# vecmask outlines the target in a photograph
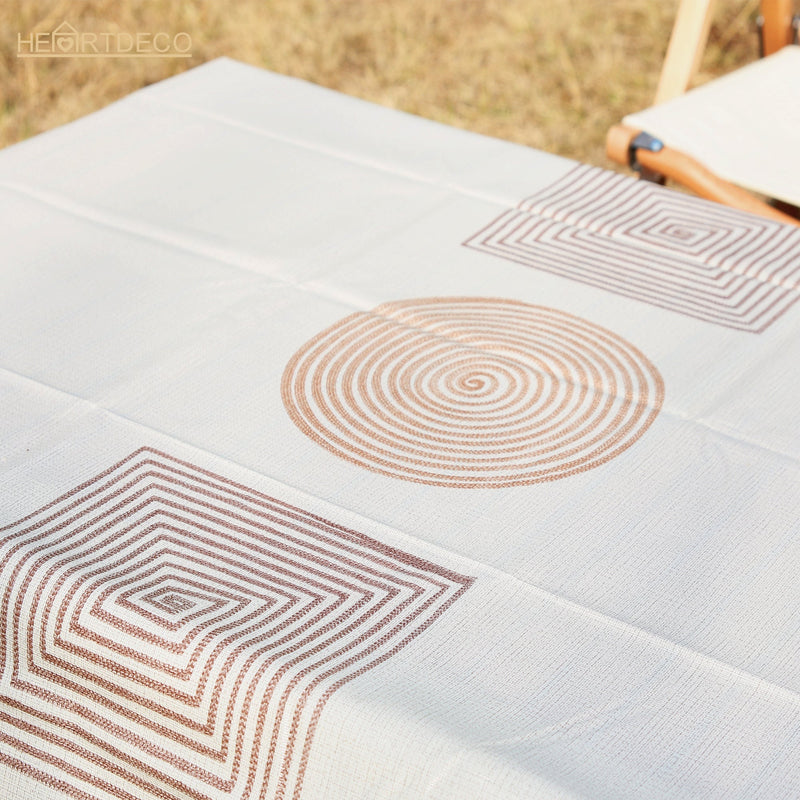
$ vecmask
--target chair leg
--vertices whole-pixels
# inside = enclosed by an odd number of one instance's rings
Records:
[[[793,5],[792,0],[761,0],[761,14],[760,27],[762,55],[767,56],[779,50],[786,45],[791,44],[794,38],[793,17]]]
[[[680,95],[685,92],[700,63],[709,33],[713,8],[713,0],[681,0],[667,50],[655,97],[654,104],[659,104]]]

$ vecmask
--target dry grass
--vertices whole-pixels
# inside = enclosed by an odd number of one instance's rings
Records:
[[[627,112],[650,104],[678,0],[329,0],[204,0],[139,2],[115,0],[4,0],[0,10],[0,145],[6,145],[88,113],[140,87],[223,54],[412,113],[607,167],[603,151],[604,130]],[[193,59],[18,59],[16,34],[51,30],[65,18],[81,31],[187,31],[193,38]],[[719,0],[710,44],[699,80],[724,72],[757,56],[752,24],[757,0]]]

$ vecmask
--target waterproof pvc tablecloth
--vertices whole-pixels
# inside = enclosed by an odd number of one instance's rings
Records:
[[[458,799],[797,798],[800,794],[800,303],[800,231],[601,170],[418,119],[222,59],[142,90],[98,113],[0,152],[0,794],[5,800]]]

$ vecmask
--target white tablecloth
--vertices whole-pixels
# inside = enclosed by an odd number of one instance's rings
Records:
[[[795,798],[800,796],[800,377],[800,232],[535,151],[448,128],[222,59],[141,91],[96,114],[0,152],[0,603],[0,794],[9,800],[451,798],[455,799]]]

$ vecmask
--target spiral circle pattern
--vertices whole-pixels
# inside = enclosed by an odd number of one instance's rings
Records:
[[[562,311],[505,299],[467,298],[429,298],[388,303],[347,317],[310,340],[290,360],[283,375],[282,394],[286,410],[299,429],[328,450],[360,466],[392,477],[445,487],[496,488],[554,480],[599,466],[631,446],[651,424],[662,406],[664,391],[659,371],[637,348],[610,331]]]

